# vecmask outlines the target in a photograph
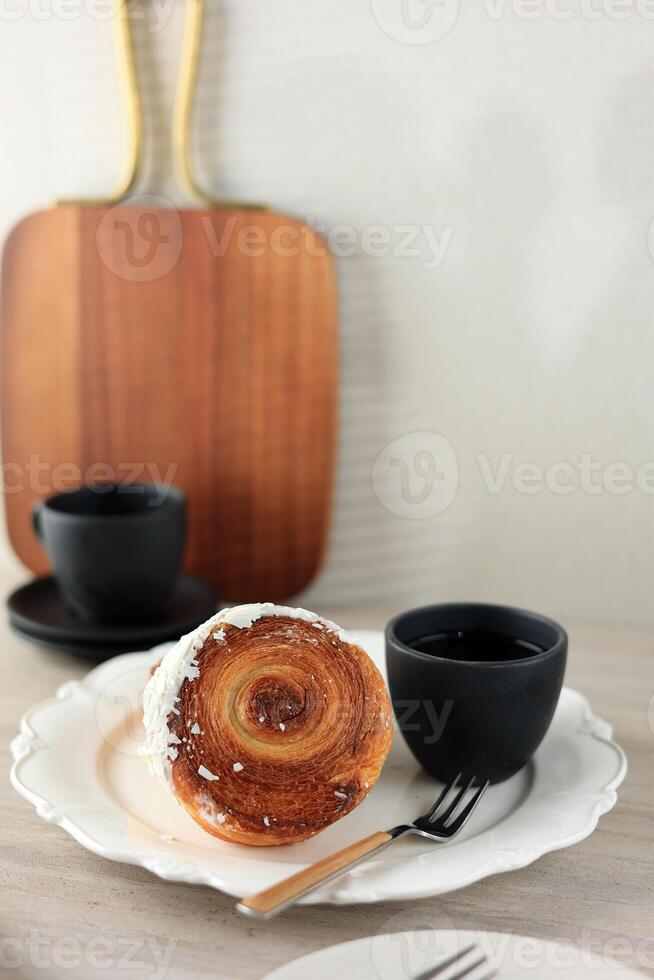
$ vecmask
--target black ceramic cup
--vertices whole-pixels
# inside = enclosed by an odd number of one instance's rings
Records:
[[[460,774],[496,783],[511,777],[530,760],[549,728],[561,692],[567,656],[567,634],[558,624],[537,614],[504,606],[462,603],[427,606],[406,612],[393,619],[386,628],[386,657],[389,685],[397,723],[412,753],[425,769],[444,782]],[[465,659],[472,650],[483,655],[478,659]],[[466,637],[471,637],[470,647],[466,650]]]
[[[156,619],[172,590],[179,571],[186,534],[186,500],[182,491],[170,486],[150,484],[106,484],[83,487],[59,494],[35,505],[33,513],[34,530],[50,555],[56,578],[65,601],[74,613],[82,619],[110,623],[148,622]]]

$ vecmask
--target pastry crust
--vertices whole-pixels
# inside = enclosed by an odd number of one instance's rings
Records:
[[[253,845],[277,845],[297,842],[313,836],[358,806],[376,782],[390,748],[392,735],[390,702],[383,679],[366,653],[334,624],[304,611],[265,604],[222,611],[195,634],[180,641],[186,652],[181,659],[178,647],[168,654],[147,685],[144,701],[148,751],[151,765],[194,819],[211,834],[228,841]]]

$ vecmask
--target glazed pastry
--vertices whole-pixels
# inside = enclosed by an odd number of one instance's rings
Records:
[[[225,609],[170,649],[154,672],[144,691],[144,719],[146,738],[144,752],[151,768],[203,829],[226,841],[254,845],[289,844],[311,837],[354,809],[366,796],[377,779],[390,748],[392,735],[390,702],[383,679],[366,653],[336,625],[308,611],[265,603]]]

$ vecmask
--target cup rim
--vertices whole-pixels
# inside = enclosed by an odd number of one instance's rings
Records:
[[[529,664],[534,665],[555,657],[568,645],[568,635],[564,628],[554,620],[541,614],[518,607],[500,604],[477,602],[448,602],[425,605],[406,610],[392,618],[388,623],[385,630],[386,644],[392,643],[402,655],[407,655],[423,662],[434,662],[451,666],[456,665],[460,668],[472,667],[484,669],[491,669]],[[508,614],[524,617],[550,628],[557,634],[555,642],[545,650],[524,657],[507,660],[474,661],[470,660],[458,660],[418,651],[404,643],[396,634],[397,624],[407,616],[439,610],[469,610],[473,608],[480,610],[500,610]]]
[[[183,506],[186,502],[186,496],[183,490],[172,484],[135,482],[126,486],[109,480],[107,483],[94,485],[84,484],[56,493],[36,502],[36,506],[42,506],[52,516],[63,521],[90,522],[139,520],[149,516],[155,516],[161,512],[162,504],[171,502]],[[140,510],[110,513],[83,513],[58,509],[53,503],[59,499],[93,492],[95,488],[101,497],[104,492],[97,487],[108,488],[113,491],[131,488],[142,488],[148,491],[153,491],[162,498],[157,504]]]

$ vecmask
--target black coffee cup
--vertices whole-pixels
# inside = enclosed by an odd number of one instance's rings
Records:
[[[149,622],[157,618],[172,590],[179,571],[186,535],[186,500],[182,491],[170,486],[150,484],[104,484],[82,487],[59,494],[35,505],[33,513],[34,530],[50,555],[56,578],[66,603],[77,616],[86,620],[111,623]]]
[[[502,606],[461,603],[429,606],[408,611],[393,619],[386,628],[386,660],[391,697],[398,725],[412,753],[425,769],[444,782],[460,774],[496,783],[511,777],[530,760],[550,726],[561,692],[567,656],[567,634],[557,623],[535,613]]]

